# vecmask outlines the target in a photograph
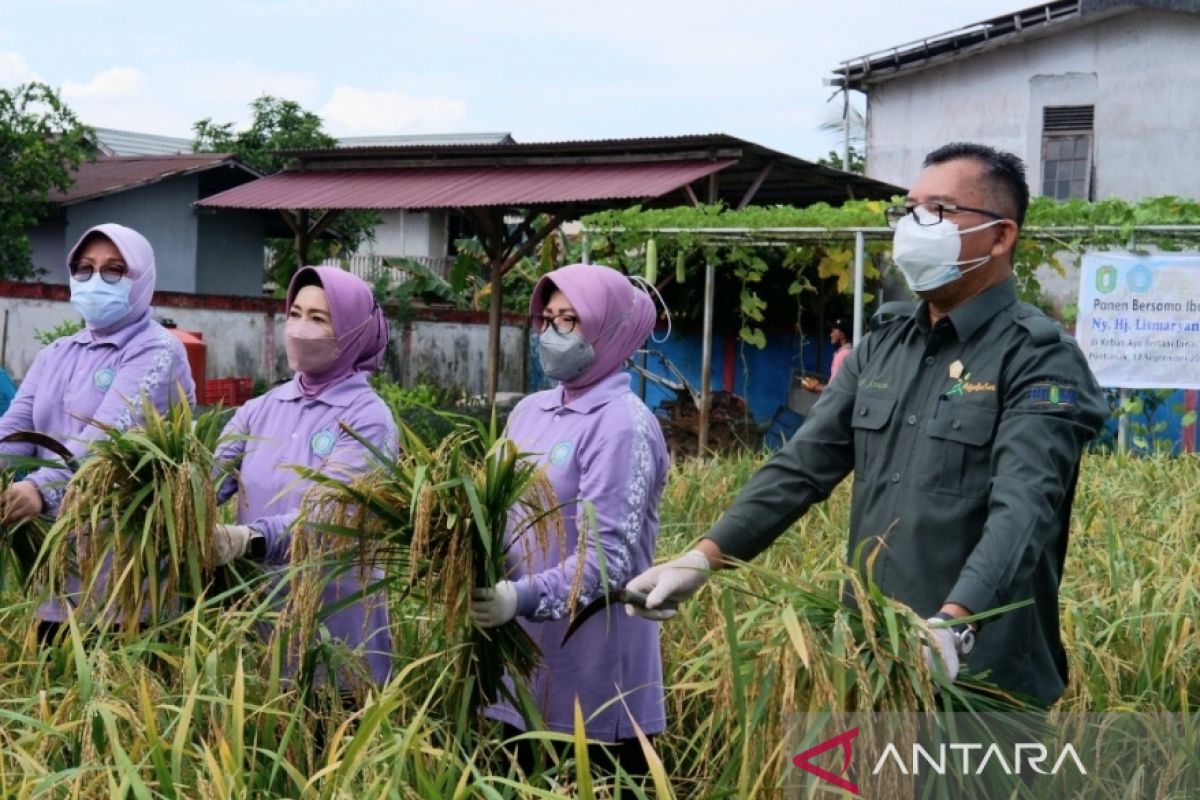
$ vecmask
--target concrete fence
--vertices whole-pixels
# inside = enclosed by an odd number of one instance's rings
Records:
[[[151,308],[155,318],[173,320],[179,329],[201,334],[206,347],[206,378],[245,377],[270,383],[289,375],[283,345],[285,315],[282,301],[276,299],[156,292]],[[487,312],[418,309],[414,318],[403,323],[393,320],[391,352],[386,364],[392,377],[407,385],[424,381],[474,394],[487,393]],[[79,321],[79,315],[69,302],[69,289],[64,285],[0,281],[0,363],[17,382],[23,378],[41,347],[35,332],[49,330],[67,321]],[[526,376],[527,333],[521,317],[507,315],[501,330],[500,391],[524,391]]]

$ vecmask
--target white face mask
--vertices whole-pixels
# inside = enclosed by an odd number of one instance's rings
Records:
[[[915,292],[930,291],[960,278],[963,274],[984,265],[992,258],[988,255],[973,259],[959,260],[962,234],[978,231],[998,224],[1004,220],[994,220],[960,231],[957,224],[944,218],[938,223],[921,225],[911,213],[903,217],[896,226],[893,242],[892,260],[900,267],[910,288]],[[919,206],[914,210],[922,222],[932,222],[935,214]]]
[[[71,302],[83,317],[87,325],[92,328],[104,328],[118,322],[131,311],[130,297],[133,283],[129,276],[124,276],[115,284],[105,283],[98,272],[94,272],[88,281],[80,281],[71,276],[69,280]]]

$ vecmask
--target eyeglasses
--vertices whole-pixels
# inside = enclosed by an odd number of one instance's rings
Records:
[[[888,226],[894,229],[904,217],[911,214],[918,225],[927,226],[935,225],[941,222],[945,214],[954,215],[963,212],[971,212],[980,214],[996,220],[1007,219],[1004,215],[987,210],[962,206],[953,204],[931,203],[916,204],[901,206],[891,206],[885,209],[885,218]],[[924,219],[916,213],[917,209],[922,209],[928,214]]]
[[[578,317],[573,314],[565,314],[551,316],[541,315],[530,315],[528,319],[530,327],[539,334],[544,332],[551,325],[558,334],[565,335],[573,332],[579,321]]]
[[[89,281],[92,277],[94,272],[98,270],[101,278],[107,284],[117,284],[128,272],[128,267],[124,263],[113,262],[100,266],[87,262],[80,261],[72,264],[70,270],[72,277],[83,282]]]

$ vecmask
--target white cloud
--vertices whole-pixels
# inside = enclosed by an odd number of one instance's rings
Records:
[[[19,52],[8,52],[0,53],[0,85],[7,86],[13,86],[29,82],[42,80],[38,74],[29,66]]]
[[[452,130],[461,125],[467,114],[467,103],[463,100],[444,96],[414,97],[398,90],[386,91],[368,91],[340,85],[333,92],[329,101],[320,112],[328,130],[337,133],[370,133],[443,132]]]
[[[128,67],[113,67],[96,74],[86,84],[70,80],[63,81],[62,94],[65,99],[72,101],[91,99],[128,97],[136,95],[143,89],[147,81],[145,74],[136,69]]]

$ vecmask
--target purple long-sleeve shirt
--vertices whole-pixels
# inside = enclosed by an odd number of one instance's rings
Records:
[[[124,430],[140,425],[144,418],[143,397],[162,413],[183,394],[188,404],[194,404],[194,386],[182,343],[148,315],[144,318],[104,337],[89,329],[55,341],[39,352],[7,412],[0,419],[0,438],[17,431],[30,430],[49,435],[63,444],[79,459],[85,456],[91,442],[107,435],[89,421],[95,421]],[[45,502],[44,515],[56,516],[72,471],[65,467],[41,467],[24,478],[36,485]],[[52,599],[37,609],[39,619],[62,622],[66,617],[65,598],[77,602],[80,585],[78,577],[67,577],[65,597]],[[59,456],[31,444],[0,444],[0,454],[59,461]],[[101,586],[108,570],[99,575]]]
[[[566,531],[564,551],[555,540],[545,552],[521,535],[511,539],[510,566],[518,588],[518,611],[522,624],[542,650],[544,661],[531,680],[531,690],[548,730],[573,732],[574,699],[579,698],[589,738],[610,742],[635,737],[630,714],[645,734],[659,733],[666,727],[658,623],[628,615],[618,604],[594,616],[577,631],[565,647],[560,644],[569,622],[567,603],[573,578],[582,559],[583,585],[578,608],[618,587],[653,564],[658,528],[657,510],[670,460],[658,422],[643,402],[629,390],[629,374],[618,371],[594,385],[582,396],[564,405],[562,387],[534,394],[520,402],[508,420],[507,435],[544,465],[560,504]],[[497,703],[488,708],[487,715],[524,729],[521,715],[508,703]],[[582,555],[576,550],[581,523],[589,533],[590,544]],[[625,702],[611,702],[621,694]]]
[[[369,451],[340,427],[342,422],[391,458],[398,452],[398,431],[389,409],[372,390],[363,372],[328,388],[313,399],[304,398],[296,378],[241,407],[226,426],[223,436],[232,436],[217,449],[217,461],[240,461],[240,469],[219,487],[217,500],[222,503],[237,493],[237,522],[251,527],[265,538],[267,568],[279,574],[287,570],[291,538],[305,532],[292,526],[311,481],[301,479],[289,465],[307,466],[332,475],[351,477],[367,470],[372,465]],[[332,636],[362,654],[375,680],[380,683],[387,681],[392,661],[392,644],[388,624],[386,592],[376,592],[330,615],[324,622]],[[364,585],[355,569],[330,580],[324,591],[324,602],[328,606],[363,590]],[[366,585],[383,577],[382,570],[375,570]]]
[[[144,319],[103,337],[88,329],[54,342],[39,352],[9,408],[0,421],[0,438],[22,429],[47,434],[62,443],[79,459],[85,454],[91,442],[106,435],[92,420],[124,430],[143,422],[143,396],[161,412],[178,400],[181,388],[189,404],[194,404],[194,386],[182,343],[147,315]],[[25,477],[36,485],[45,500],[45,513],[56,516],[71,470],[64,467],[42,467]],[[60,457],[32,444],[0,444],[0,453],[58,461]]]

